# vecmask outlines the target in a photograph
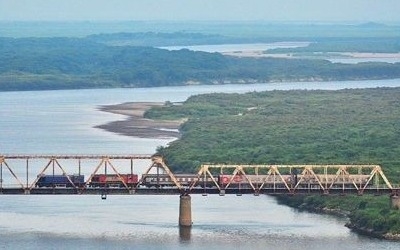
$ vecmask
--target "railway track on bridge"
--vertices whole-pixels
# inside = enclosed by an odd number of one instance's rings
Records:
[[[142,155],[0,155],[0,194],[149,194],[217,194],[221,195],[230,194],[238,195],[251,193],[256,195],[263,194],[342,194],[351,193],[362,194],[366,193],[383,194],[397,194],[398,190],[388,180],[380,166],[376,165],[230,165],[220,164],[212,165],[208,164],[202,165],[197,174],[174,174],[160,156]],[[135,172],[134,168],[135,162],[142,160],[149,161],[149,166],[140,174]]]

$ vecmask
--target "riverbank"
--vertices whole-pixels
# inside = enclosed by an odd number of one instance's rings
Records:
[[[109,123],[96,126],[95,127],[114,133],[129,136],[143,138],[179,138],[179,127],[183,122],[183,120],[158,120],[148,119],[144,117],[145,112],[151,108],[164,105],[163,103],[155,102],[129,102],[120,104],[100,106],[98,109],[102,111],[126,116],[126,119],[109,122]]]
[[[253,50],[243,50],[222,52],[223,55],[239,57],[262,58],[268,57],[271,58],[276,58],[295,59],[293,58],[301,59],[305,59],[316,58],[328,60],[337,59],[358,59],[361,61],[368,61],[372,62],[388,60],[386,61],[391,62],[396,62],[400,61],[400,53],[380,53],[346,52],[336,52],[316,53],[316,52],[305,55],[304,54],[300,55],[295,53],[269,53],[265,50],[255,49]]]
[[[400,233],[398,233],[398,211],[390,208],[388,196],[374,196],[370,195],[356,196],[352,195],[342,196],[321,196],[317,195],[309,196],[296,195],[298,196],[276,195],[279,204],[286,205],[301,211],[331,215],[338,217],[347,218],[348,222],[343,226],[345,226],[358,234],[380,239],[396,241],[400,241]]]

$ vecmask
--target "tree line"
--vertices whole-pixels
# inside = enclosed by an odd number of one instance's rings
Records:
[[[150,87],[195,84],[252,83],[258,82],[301,81],[320,81],[376,79],[400,78],[400,64],[380,63],[338,64],[323,60],[264,58],[241,58],[225,56],[221,54],[186,50],[170,51],[153,47],[135,46],[109,46],[103,43],[96,42],[88,38],[0,38],[0,60],[4,63],[0,64],[0,90],[31,90],[54,89],[91,88],[133,87]]]

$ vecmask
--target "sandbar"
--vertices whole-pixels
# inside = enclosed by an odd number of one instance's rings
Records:
[[[163,106],[165,103],[155,102],[129,102],[120,104],[99,106],[98,109],[102,111],[116,114],[125,115],[127,119],[114,121],[104,124],[96,126],[94,128],[99,128],[110,132],[128,136],[143,138],[156,138],[160,139],[173,138],[179,138],[180,134],[178,129],[183,122],[183,120],[158,120],[148,119],[144,117],[146,111],[155,106]]]

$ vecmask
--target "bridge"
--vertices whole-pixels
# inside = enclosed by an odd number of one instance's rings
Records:
[[[197,174],[187,173],[174,174],[160,156],[142,155],[0,155],[0,194],[12,195],[17,194],[100,194],[103,200],[110,194],[179,194],[181,198],[180,207],[180,225],[191,226],[191,205],[190,194],[217,194],[222,196],[226,194],[235,194],[239,196],[243,194],[286,194],[290,195],[301,194],[356,194],[361,195],[365,193],[382,194],[387,194],[391,196],[393,206],[400,208],[399,190],[392,185],[379,165],[247,165],[205,164],[201,166]],[[136,167],[140,161],[142,166]]]

